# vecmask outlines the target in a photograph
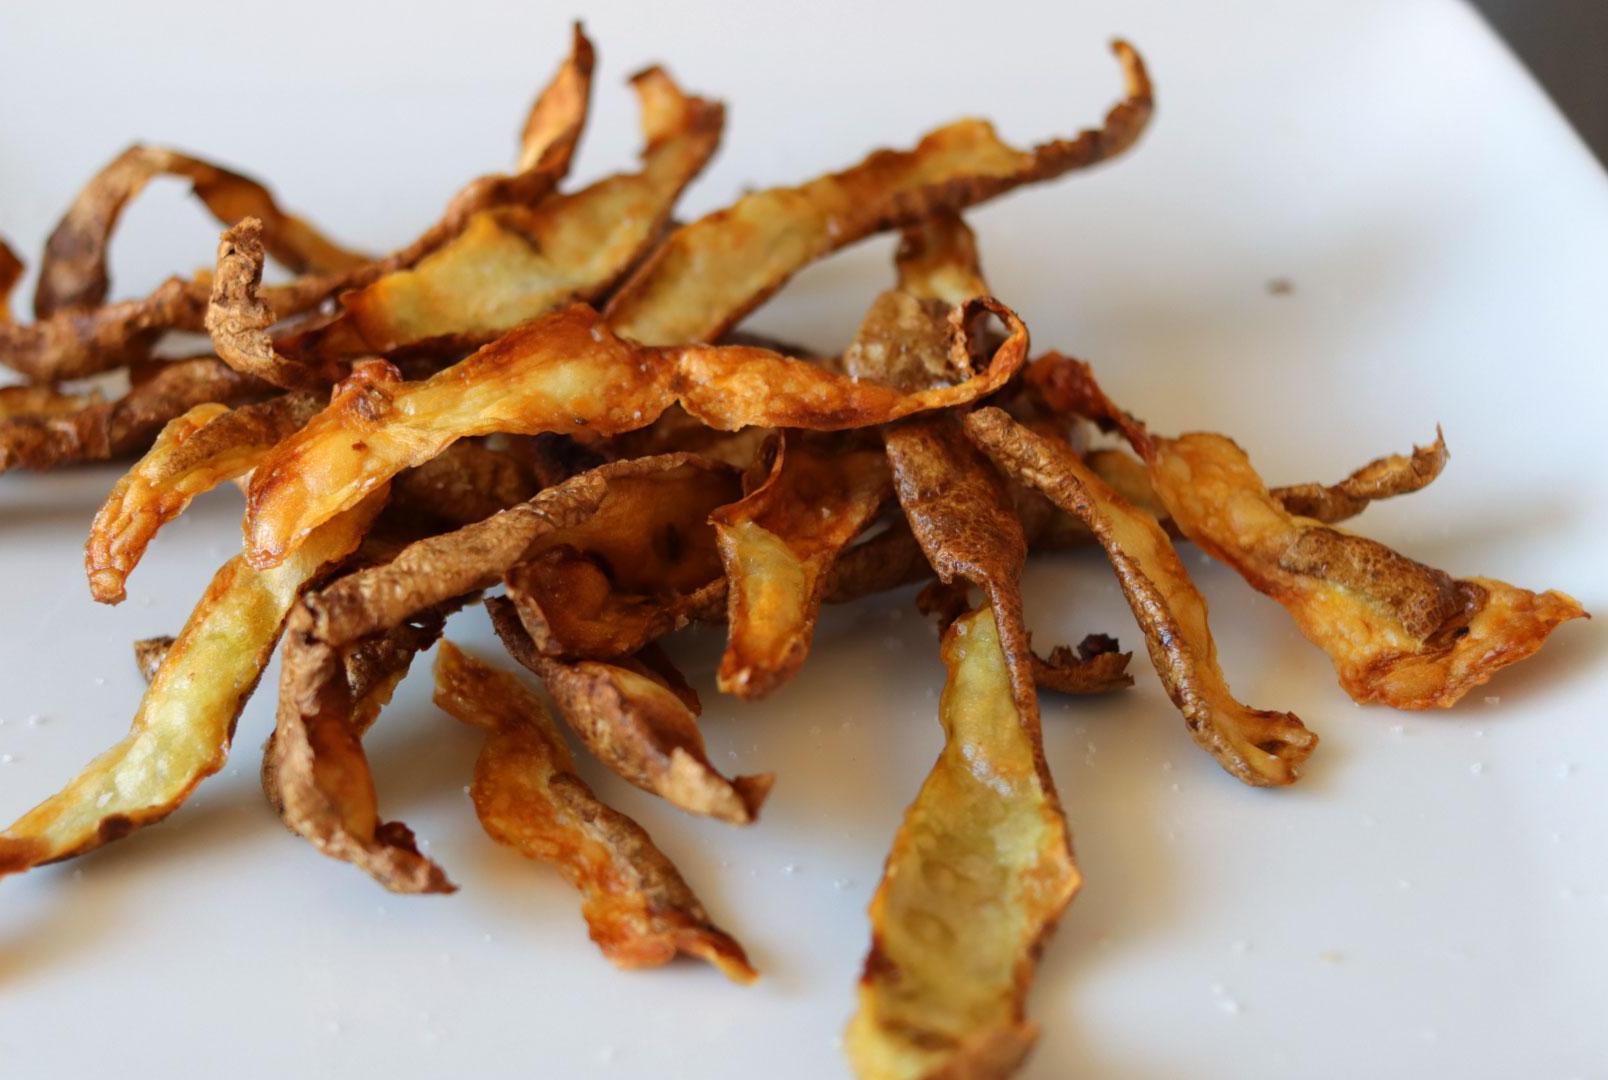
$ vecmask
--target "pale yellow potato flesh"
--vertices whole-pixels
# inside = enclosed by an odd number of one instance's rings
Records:
[[[1017,712],[1010,675],[991,608],[986,605],[952,623],[942,645],[949,676],[939,704],[946,744],[899,829],[870,909],[873,940],[859,988],[857,1011],[846,1032],[846,1050],[860,1080],[913,1080],[930,1077],[1002,1077],[1013,1071],[1031,1047],[1037,1030],[1024,1016],[1024,999],[1040,945],[1081,884],[1060,806],[1042,770],[1036,727]]]
[[[381,496],[344,513],[315,531],[290,559],[267,571],[255,571],[236,555],[219,570],[149,684],[127,737],[95,759],[64,789],[30,811],[0,835],[0,876],[77,855],[171,814],[203,779],[218,771],[226,757],[238,715],[256,685],[279,637],[283,620],[304,587],[321,569],[355,549],[383,500]]]

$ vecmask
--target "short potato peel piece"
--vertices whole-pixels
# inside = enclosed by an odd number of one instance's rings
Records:
[[[273,446],[305,423],[322,407],[320,397],[305,393],[293,393],[233,409],[218,403],[201,404],[166,424],[147,454],[116,482],[93,521],[85,547],[85,566],[92,595],[98,602],[116,604],[126,597],[125,583],[159,529],[180,515],[196,496],[251,470]]]
[[[845,1050],[861,1080],[911,1080],[936,1077],[998,1078],[1011,1074],[1029,1052],[1037,1031],[1024,1015],[1024,1000],[1042,944],[1081,884],[1063,814],[1043,766],[1036,719],[1018,713],[1012,679],[991,609],[986,605],[954,622],[943,637],[942,655],[949,674],[940,702],[945,747],[904,817],[870,906],[872,942],[859,987],[857,1009],[845,1035]]]
[[[657,967],[682,954],[705,960],[735,982],[746,984],[758,977],[740,945],[714,923],[680,873],[637,822],[603,803],[576,773],[569,748],[541,701],[515,676],[467,656],[447,640],[440,645],[435,666],[435,703],[452,716],[487,732],[469,793],[486,834],[524,855],[554,865],[582,895],[582,911],[592,938],[607,959],[622,969]]]
[[[644,663],[645,654],[608,662],[588,660],[570,661],[543,656],[535,650],[506,597],[486,601],[494,627],[511,656],[542,679],[570,727],[597,758],[625,780],[690,813],[742,825],[754,823],[775,779],[770,773],[726,779],[709,761],[697,719],[696,696],[665,678],[663,666]]]
[[[286,616],[305,585],[324,568],[354,551],[384,498],[364,502],[321,527],[292,559],[269,571],[254,571],[238,556],[223,564],[150,681],[127,737],[90,763],[69,785],[0,833],[0,876],[77,855],[166,817],[206,778],[222,768],[240,712],[265,668]]]
[[[883,423],[919,412],[968,402],[999,388],[1021,367],[1027,344],[1025,325],[1003,305],[985,297],[958,310],[950,324],[952,348],[968,352],[970,327],[997,315],[1009,331],[984,370],[961,383],[906,394],[758,348],[739,346],[640,347],[615,335],[589,306],[578,303],[525,324],[465,360],[422,382],[404,383],[395,369],[379,361],[362,362],[337,386],[329,407],[276,449],[253,473],[244,525],[247,558],[255,566],[273,566],[314,527],[406,468],[422,464],[460,438],[497,433],[585,432],[606,437],[645,426],[676,401],[709,426],[730,430],[752,425],[838,430]]]
[[[1082,519],[1102,544],[1145,637],[1152,662],[1196,742],[1213,755],[1228,773],[1254,787],[1292,784],[1318,739],[1291,713],[1253,709],[1235,700],[1218,666],[1204,599],[1190,580],[1169,539],[1154,518],[1128,504],[1086,466],[1070,446],[1029,430],[997,408],[985,408],[965,418],[968,436],[1012,477],[1041,491],[1057,505]]]
[[[1308,640],[1329,654],[1345,691],[1359,703],[1381,703],[1404,709],[1448,708],[1501,669],[1536,653],[1556,626],[1587,614],[1575,599],[1556,590],[1537,593],[1485,577],[1461,579],[1412,560],[1375,541],[1290,513],[1266,488],[1241,448],[1224,436],[1197,432],[1174,439],[1152,438],[1151,474],[1154,486],[1180,528],[1204,550],[1235,569],[1250,585],[1284,605]]]
[[[388,890],[402,894],[455,892],[443,869],[420,852],[412,831],[400,821],[383,821],[362,739],[414,655],[434,641],[454,603],[420,613],[344,650],[316,637],[316,621],[305,603],[298,603],[288,615],[281,655],[281,683],[274,731],[264,751],[262,778],[265,792],[286,826],[326,855],[356,865]],[[373,650],[366,665],[361,654]]]
[[[717,674],[719,689],[746,699],[757,699],[775,690],[798,670],[806,657],[832,569],[843,549],[869,525],[893,492],[886,461],[880,450],[812,441],[801,432],[785,432],[774,444],[771,466],[762,483],[742,499],[712,514],[728,584],[728,643]]]

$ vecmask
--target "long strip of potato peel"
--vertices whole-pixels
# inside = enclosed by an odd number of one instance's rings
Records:
[[[861,1080],[911,1080],[936,1077],[996,1078],[1011,1074],[1032,1047],[1037,1028],[1024,1017],[1024,1000],[1042,944],[1081,884],[1062,811],[1044,773],[1034,718],[1017,713],[1013,684],[992,612],[987,604],[953,624],[943,638],[942,654],[949,673],[939,706],[946,737],[944,749],[904,817],[870,908],[872,943],[859,986],[857,1010],[845,1035],[845,1050]]]
[[[90,763],[67,787],[23,816],[0,836],[0,876],[79,854],[164,818],[181,804],[201,781],[219,770],[226,757],[237,719],[268,661],[286,615],[302,589],[320,570],[354,550],[383,499],[375,498],[322,526],[294,557],[270,571],[254,571],[237,555],[220,568],[147,688],[127,737]]]
[[[798,670],[807,655],[830,574],[839,554],[871,521],[892,492],[885,456],[876,450],[813,445],[797,432],[788,432],[777,442],[772,466],[762,484],[739,501],[712,514],[728,586],[728,643],[716,675],[719,689],[750,700],[774,691]]]
[[[1230,775],[1256,787],[1292,784],[1318,739],[1291,713],[1252,709],[1234,698],[1218,666],[1205,603],[1156,520],[1128,504],[1088,468],[1070,447],[1024,428],[999,409],[986,408],[966,417],[967,434],[1010,475],[1036,488],[1062,508],[1082,519],[1102,544],[1145,637],[1152,662],[1196,742],[1213,755]]]
[[[1126,97],[1109,111],[1102,127],[1023,151],[1004,144],[985,120],[963,120],[931,132],[909,151],[879,151],[850,169],[799,186],[758,192],[675,232],[621,288],[607,308],[611,325],[623,336],[650,346],[715,340],[808,263],[874,233],[917,221],[938,211],[976,204],[1023,184],[1046,180],[1118,155],[1133,144],[1147,125],[1153,106],[1150,82],[1138,54],[1125,41],[1112,43],[1126,82]]]
[[[582,912],[592,938],[607,959],[622,969],[658,967],[682,953],[707,961],[735,982],[746,984],[758,977],[740,945],[714,923],[680,873],[637,822],[603,803],[577,774],[565,740],[538,698],[512,674],[477,661],[444,640],[439,648],[435,668],[435,703],[455,718],[487,731],[470,792],[481,825],[491,837],[530,858],[553,864],[582,895]]]
[[[265,241],[276,260],[294,273],[347,270],[370,260],[331,241],[305,221],[280,209],[269,191],[257,181],[217,165],[171,149],[136,144],[118,155],[87,183],[47,240],[34,299],[35,317],[44,319],[63,309],[95,307],[105,301],[109,286],[108,245],[124,207],[153,179],[163,175],[188,179],[193,193],[225,227],[249,215],[266,221]]]
[[[631,661],[563,661],[537,654],[507,599],[494,597],[485,602],[494,627],[511,656],[543,679],[566,721],[596,757],[624,780],[690,813],[740,825],[753,824],[774,782],[773,773],[726,778],[710,763],[694,709],[685,698],[647,668]]]
[[[640,347],[613,334],[591,308],[579,303],[525,324],[461,362],[420,383],[403,383],[395,369],[378,361],[361,363],[338,385],[329,408],[274,451],[253,473],[244,525],[247,558],[256,566],[273,566],[314,527],[402,470],[427,460],[461,437],[497,433],[584,432],[608,436],[645,426],[676,401],[709,426],[729,430],[751,425],[837,430],[891,421],[914,413],[969,402],[998,388],[1021,366],[1027,343],[1026,327],[1008,308],[987,297],[964,306],[951,321],[952,348],[969,356],[969,328],[997,315],[1009,331],[983,371],[962,383],[905,394],[873,383],[856,381],[807,362],[744,346]]]

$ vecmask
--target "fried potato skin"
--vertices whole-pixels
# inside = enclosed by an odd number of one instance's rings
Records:
[[[47,241],[34,300],[35,317],[43,320],[62,310],[91,308],[104,303],[110,286],[107,265],[109,240],[127,203],[137,196],[152,179],[165,175],[188,179],[194,194],[223,225],[231,225],[249,215],[268,223],[265,239],[276,260],[293,272],[338,271],[360,265],[369,259],[327,239],[309,223],[280,209],[267,188],[251,178],[175,150],[137,144],[124,151],[87,183]]]
[[[1042,943],[1081,884],[1063,816],[1042,767],[1034,723],[1015,710],[1016,695],[992,613],[987,605],[956,621],[944,635],[942,653],[949,674],[939,706],[946,745],[903,820],[870,908],[873,938],[859,987],[857,1011],[846,1032],[845,1048],[857,1075],[865,1080],[941,1077],[1003,1078],[1014,1070],[1031,1048],[1037,1029],[1024,1017],[1024,999]]]
[[[606,436],[644,427],[676,400],[710,426],[730,430],[754,424],[832,430],[863,426],[972,400],[1004,384],[1025,359],[1026,329],[1012,312],[990,299],[958,311],[951,323],[955,349],[965,349],[968,326],[987,315],[998,315],[1011,331],[983,372],[959,385],[906,394],[832,373],[811,364],[745,346],[694,346],[652,350],[635,346],[610,332],[592,309],[580,303],[526,324],[423,383],[403,383],[395,369],[378,362],[360,363],[337,387],[329,407],[276,450],[254,471],[244,526],[248,559],[256,566],[274,565],[312,528],[402,470],[425,462],[459,438],[501,432],[517,434],[582,430]]]
[[[709,514],[741,496],[736,470],[708,459],[685,457],[670,468],[612,479],[598,509],[587,519],[532,543],[523,560],[504,574],[504,584],[538,653],[573,659],[609,659],[634,654],[650,642],[688,623],[700,592],[721,575],[721,559]]]
[[[1249,708],[1233,697],[1218,667],[1204,600],[1192,584],[1169,540],[1154,519],[1128,504],[1085,466],[1071,448],[1020,426],[1001,410],[988,407],[966,417],[966,434],[1011,475],[1045,493],[1053,502],[1082,519],[1102,544],[1145,637],[1152,662],[1196,742],[1213,755],[1229,774],[1255,787],[1291,784],[1318,740],[1293,714]]]
[[[499,206],[473,214],[456,237],[412,265],[343,295],[339,315],[287,344],[289,354],[334,359],[380,354],[425,343],[469,349],[563,303],[600,297],[631,269],[662,232],[677,196],[707,163],[719,145],[724,113],[720,104],[684,94],[661,68],[650,68],[631,79],[640,103],[646,146],[640,171],[610,176],[572,194],[556,194],[533,205]]]
[[[712,514],[728,585],[728,642],[716,679],[721,690],[750,700],[771,693],[794,674],[806,658],[831,570],[844,548],[869,525],[893,491],[885,457],[878,450],[812,442],[799,432],[787,432],[775,445],[770,470],[761,484],[741,500]]]
[[[352,863],[390,891],[402,894],[447,893],[456,889],[440,866],[420,853],[412,832],[404,823],[380,819],[377,795],[361,739],[414,654],[438,637],[450,604],[431,612],[415,612],[413,623],[394,626],[381,633],[394,642],[378,646],[392,653],[370,688],[355,687],[342,650],[315,636],[316,621],[304,602],[293,607],[286,621],[279,700],[273,735],[265,748],[262,775],[264,790],[286,826],[329,857]],[[382,493],[369,498],[383,501]]]
[[[0,422],[24,418],[49,418],[73,415],[102,400],[98,392],[92,391],[82,394],[61,392],[53,387],[22,384],[0,387]]]
[[[342,372],[329,364],[315,367],[279,353],[268,331],[280,316],[259,295],[265,260],[262,221],[248,216],[221,234],[217,250],[215,275],[203,323],[219,357],[237,371],[288,390],[322,391],[338,378]]]
[[[53,407],[48,411],[0,417],[0,474],[14,468],[46,470],[69,464],[125,457],[146,447],[163,426],[191,408],[208,403],[228,403],[260,397],[270,387],[240,375],[211,357],[152,363],[124,395],[111,401],[85,400],[76,408]]]
[[[270,571],[254,571],[238,556],[224,563],[152,678],[126,738],[90,763],[67,787],[22,817],[0,836],[0,876],[76,855],[160,820],[176,809],[199,783],[222,767],[240,710],[252,692],[270,656],[286,614],[307,582],[327,565],[354,550],[379,506],[373,499],[327,523],[293,559]]]
[[[1502,668],[1534,654],[1558,625],[1586,614],[1575,599],[1555,590],[1539,594],[1488,578],[1459,579],[1408,558],[1379,543],[1290,513],[1269,493],[1242,450],[1224,436],[1196,433],[1173,439],[1152,438],[1152,473],[1157,491],[1184,532],[1211,555],[1233,567],[1250,585],[1279,602],[1295,619],[1303,634],[1332,658],[1342,687],[1358,703],[1382,703],[1405,709],[1447,708]]]
[[[455,195],[441,218],[407,246],[382,258],[303,275],[284,285],[262,289],[262,301],[280,320],[309,310],[344,289],[359,287],[391,271],[410,266],[457,235],[474,213],[500,205],[533,205],[550,193],[566,173],[586,118],[593,62],[592,46],[576,26],[570,54],[528,115],[517,173],[476,178]],[[191,279],[171,278],[143,298],[108,304],[61,307],[29,326],[0,321],[0,361],[35,382],[56,382],[97,374],[146,358],[153,344],[170,330],[202,331],[212,291],[211,275],[201,274]],[[240,208],[272,222],[274,214],[261,205]]]
[[[1024,184],[1048,179],[1113,157],[1132,146],[1147,124],[1153,107],[1152,90],[1142,62],[1131,47],[1119,41],[1113,47],[1123,68],[1127,96],[1108,113],[1103,127],[1023,151],[1005,145],[985,121],[966,119],[931,132],[910,151],[878,151],[854,167],[795,187],[760,191],[675,232],[622,287],[607,309],[611,324],[621,335],[649,346],[715,340],[811,261],[871,234],[917,221],[939,211],[973,205]]]
[[[182,513],[196,496],[250,470],[278,442],[305,423],[322,406],[315,395],[296,393],[233,409],[214,403],[199,405],[167,424],[148,453],[115,484],[93,522],[85,547],[85,567],[92,596],[101,603],[117,604],[126,597],[125,582],[159,529]]]
[[[582,910],[592,938],[609,961],[624,969],[658,967],[682,953],[705,960],[740,985],[758,977],[739,944],[713,923],[684,878],[637,822],[604,804],[578,776],[564,739],[537,697],[512,675],[470,658],[448,642],[441,643],[435,667],[435,704],[459,720],[486,729],[486,741],[477,762],[470,794],[483,827],[491,837],[530,858],[552,863],[583,896]]]
[[[607,503],[611,486],[662,473],[706,466],[692,455],[672,454],[605,464],[540,492],[530,500],[485,520],[410,544],[387,563],[348,574],[306,598],[305,605],[313,617],[316,637],[339,647],[396,625],[418,611],[461,595],[489,587],[550,537],[582,525]]]
[[[475,523],[534,497],[542,486],[530,456],[521,450],[490,446],[480,441],[461,441],[422,466],[399,474],[392,486],[392,505],[457,526]]]
[[[772,773],[725,778],[709,761],[693,702],[652,668],[632,658],[616,662],[559,660],[537,653],[508,600],[494,597],[485,602],[496,632],[512,656],[543,680],[569,726],[599,760],[623,779],[690,813],[740,825],[753,824],[775,780]]]

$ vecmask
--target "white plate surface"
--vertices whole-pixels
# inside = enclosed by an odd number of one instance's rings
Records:
[[[1599,612],[1606,606],[1608,182],[1516,63],[1467,9],[1455,2],[1134,3],[713,5],[590,6],[603,67],[581,177],[623,166],[635,151],[625,73],[661,57],[691,86],[732,103],[725,151],[682,208],[699,214],[751,184],[791,183],[968,111],[992,116],[1013,140],[1061,134],[1100,115],[1118,86],[1103,41],[1119,31],[1141,45],[1158,80],[1160,115],[1138,153],[1110,167],[1010,197],[973,214],[995,289],[1024,313],[1038,342],[1093,359],[1112,393],[1166,432],[1195,426],[1234,433],[1273,482],[1328,478],[1446,427],[1454,464],[1429,491],[1369,511],[1361,528],[1436,566],[1570,591]],[[425,677],[412,678],[370,741],[385,813],[410,822],[463,888],[453,898],[395,898],[284,832],[264,804],[254,776],[272,695],[260,694],[243,717],[234,760],[167,823],[84,859],[0,883],[0,1068],[6,1077],[823,1077],[843,1074],[837,1043],[867,935],[863,912],[893,830],[937,748],[935,639],[903,595],[829,614],[803,675],[769,702],[741,708],[712,692],[713,635],[680,649],[706,692],[706,729],[720,765],[781,773],[762,824],[746,831],[686,818],[590,769],[602,793],[645,823],[765,972],[747,991],[694,964],[625,976],[594,953],[565,884],[482,837],[463,794],[477,737],[430,707]],[[1279,609],[1189,549],[1232,683],[1247,701],[1297,710],[1325,740],[1299,786],[1271,793],[1239,787],[1191,745],[1142,658],[1135,690],[1105,701],[1045,701],[1046,740],[1088,881],[1044,960],[1031,1006],[1044,1031],[1029,1078],[1607,1077],[1608,689],[1602,622],[1566,626],[1542,654],[1443,715],[1355,708]],[[567,9],[464,1],[434,6],[313,4],[7,5],[0,13],[0,228],[31,256],[80,180],[134,137],[190,147],[270,179],[285,203],[373,249],[412,235],[463,177],[504,164],[520,112],[561,51]],[[209,573],[237,544],[238,495],[208,496],[159,539],[116,610],[90,603],[79,566],[82,534],[115,469],[0,478],[0,818],[20,814],[121,734],[140,691],[128,642],[177,628]],[[833,349],[890,276],[884,239],[812,268],[752,320],[756,328]],[[1028,576],[1029,618],[1043,643],[1109,630],[1137,646],[1136,629],[1098,555],[1038,560]],[[120,294],[210,260],[213,228],[167,185],[133,208],[113,259]],[[458,641],[492,647],[477,611],[451,624]]]

